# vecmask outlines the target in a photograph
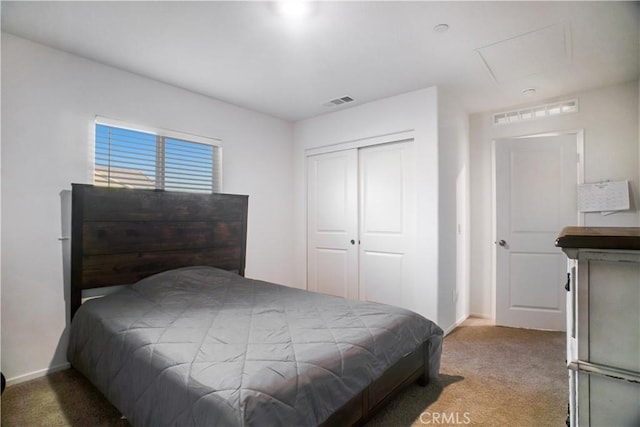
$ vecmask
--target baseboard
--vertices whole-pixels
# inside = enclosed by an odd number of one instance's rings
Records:
[[[444,336],[446,336],[450,333],[467,319],[470,316],[464,316],[457,320],[457,321],[444,331]]]
[[[491,316],[485,313],[470,313],[469,317],[479,318],[484,319],[491,319]]]
[[[70,368],[70,363],[66,362],[65,363],[53,366],[48,367],[48,368],[32,372],[7,379],[6,385],[9,386],[21,383],[27,381],[42,377],[55,372]]]

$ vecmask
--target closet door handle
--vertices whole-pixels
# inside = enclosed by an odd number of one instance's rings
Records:
[[[350,240],[350,242],[353,246],[355,244],[355,240],[351,239],[353,240]]]

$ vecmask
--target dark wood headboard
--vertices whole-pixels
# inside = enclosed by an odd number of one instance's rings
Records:
[[[198,265],[212,266],[245,275],[248,196],[223,194],[203,194],[101,187],[83,184],[72,184],[71,288],[71,319],[81,304],[82,290],[116,285],[131,284],[150,275],[175,268]]]

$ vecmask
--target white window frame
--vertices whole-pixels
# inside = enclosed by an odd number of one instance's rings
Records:
[[[222,192],[223,186],[222,161],[222,152],[223,142],[221,139],[191,134],[183,132],[142,125],[134,124],[125,121],[108,118],[100,116],[96,116],[93,125],[93,134],[92,143],[93,151],[91,171],[91,178],[93,182],[95,174],[95,158],[96,136],[95,130],[97,125],[101,125],[156,135],[158,137],[162,138],[162,144],[165,138],[166,138],[212,146],[217,148],[217,162],[212,166],[218,169],[217,177],[219,184],[219,188],[213,190],[213,192]],[[159,186],[158,179],[163,181],[164,169],[161,159],[156,160],[162,165],[158,175],[162,176],[156,176],[156,184],[160,189],[164,189],[164,181]]]

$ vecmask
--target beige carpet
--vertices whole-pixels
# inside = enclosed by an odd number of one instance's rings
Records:
[[[564,352],[564,333],[486,326],[471,319],[445,338],[440,380],[423,387],[415,385],[408,388],[370,421],[366,427],[472,425],[495,426],[564,426],[566,416],[568,391]],[[77,372],[71,369],[35,380],[8,387],[2,397],[2,426],[127,426],[128,422],[120,419],[120,414]]]
[[[423,388],[416,385],[410,387],[366,425],[370,427],[385,426],[465,425],[535,427],[550,426],[565,426],[568,400],[568,375],[565,363],[565,333],[478,325],[468,321],[445,338],[443,352],[440,381]]]

